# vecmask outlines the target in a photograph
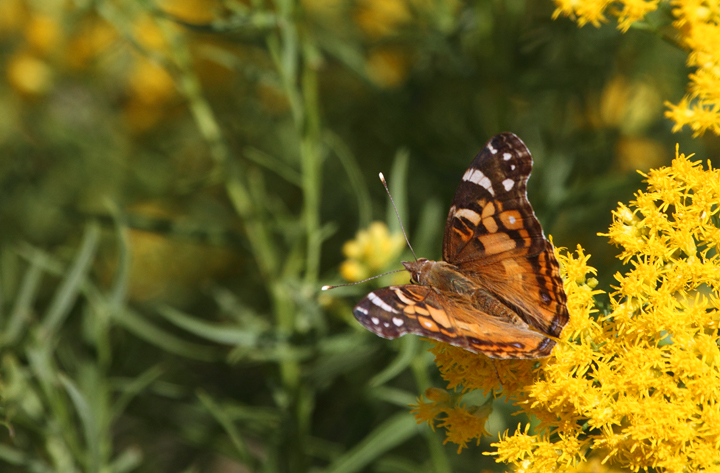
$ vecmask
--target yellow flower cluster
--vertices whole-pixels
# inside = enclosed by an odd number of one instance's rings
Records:
[[[340,267],[341,276],[347,281],[354,282],[376,275],[386,270],[391,263],[396,262],[405,245],[405,241],[402,233],[396,233],[391,235],[386,224],[376,220],[370,224],[368,228],[358,231],[354,240],[348,241],[343,245],[343,253],[347,258]],[[407,279],[407,273],[404,278]]]
[[[56,84],[64,74],[85,72],[89,77],[98,78],[109,74],[119,76],[112,81],[121,85],[124,99],[123,108],[127,123],[133,131],[143,132],[160,123],[178,100],[177,88],[173,78],[157,59],[171,56],[170,38],[181,36],[182,29],[171,21],[163,21],[161,17],[140,9],[116,5],[103,10],[109,14],[100,18],[93,9],[79,8],[74,2],[30,2],[26,0],[2,0],[0,4],[0,46],[10,47],[12,52],[5,61],[0,61],[7,82],[22,98],[37,99],[47,96],[55,90]],[[211,21],[220,4],[214,0],[158,0],[158,7],[165,13],[189,22],[198,24]]]
[[[672,2],[675,19],[674,25],[682,34],[680,38],[681,44],[690,51],[687,65],[698,69],[689,76],[690,82],[688,94],[676,105],[667,103],[669,109],[665,115],[677,123],[672,131],[678,131],[685,125],[689,125],[696,136],[710,130],[720,136],[720,0],[676,0]]]
[[[489,391],[500,377],[501,385],[495,392],[515,401],[524,412],[539,421],[532,432],[528,425],[501,436],[490,454],[524,472],[579,471],[588,458],[633,471],[652,468],[661,471],[702,471],[720,466],[720,350],[718,346],[720,275],[720,171],[707,169],[677,152],[671,167],[650,171],[647,175],[648,191],[638,191],[636,200],[628,206],[620,204],[606,237],[623,249],[619,257],[631,266],[626,273],[615,275],[619,285],[610,297],[610,308],[604,315],[595,310],[594,269],[587,264],[588,258],[580,247],[575,254],[558,251],[571,318],[550,358],[539,361],[492,361],[440,343],[434,348],[442,374],[451,388],[457,388],[453,405],[460,405],[463,393],[477,389]],[[433,400],[431,396],[416,409],[416,419],[438,425],[448,399]],[[485,432],[461,423],[446,424],[449,440],[462,439],[460,446]]]
[[[602,22],[607,22],[606,11],[609,11],[618,18],[618,28],[626,32],[633,23],[644,18],[646,14],[656,10],[658,6],[659,0],[619,0],[615,1],[601,0],[555,0],[557,7],[553,15],[554,20],[561,15],[567,16],[576,20],[580,27],[588,23],[593,25],[599,27]]]
[[[675,122],[674,131],[678,131],[685,125],[689,125],[697,137],[708,130],[720,135],[720,0],[670,0],[675,20],[673,24],[678,34],[679,44],[689,51],[687,65],[698,69],[689,76],[690,82],[688,94],[676,105],[666,102],[668,109],[664,114]],[[555,0],[556,8],[553,19],[561,15],[573,18],[581,26],[590,23],[597,27],[603,22],[607,21],[605,14],[609,12],[618,19],[618,28],[625,32],[636,22],[644,19],[647,14],[656,10],[660,0]]]

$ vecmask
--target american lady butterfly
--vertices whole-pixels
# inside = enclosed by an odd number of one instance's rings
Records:
[[[502,133],[493,137],[475,158],[463,176],[449,211],[443,241],[443,262],[424,259],[402,263],[410,273],[413,284],[387,287],[370,293],[352,311],[361,324],[381,337],[393,339],[408,333],[421,335],[495,358],[538,358],[548,356],[555,345],[553,338],[557,338],[568,321],[566,298],[552,244],[546,239],[526,195],[526,184],[532,168],[532,157],[524,143],[513,133]]]

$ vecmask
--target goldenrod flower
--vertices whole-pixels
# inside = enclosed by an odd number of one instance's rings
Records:
[[[557,251],[565,283],[570,319],[550,357],[540,361],[493,361],[438,343],[434,350],[443,376],[448,382],[453,409],[462,409],[462,397],[467,391],[477,389],[507,396],[529,415],[540,421],[532,432],[527,424],[501,436],[490,454],[524,472],[566,471],[590,458],[599,458],[606,467],[615,466],[635,471],[653,468],[659,471],[703,471],[720,466],[720,350],[718,346],[720,275],[720,171],[704,168],[677,152],[673,165],[646,173],[647,191],[638,191],[635,202],[617,207],[608,235],[610,242],[621,247],[619,258],[630,265],[625,273],[615,275],[618,285],[610,296],[610,310],[600,315],[595,307],[595,270],[587,264],[589,258],[579,246],[576,252]],[[484,429],[459,420],[445,421],[449,407],[435,400],[435,410],[421,404],[415,410],[418,420],[447,428],[449,439],[464,447],[469,439],[484,435]],[[452,419],[463,419],[454,410]]]
[[[377,221],[370,224],[367,229],[358,231],[355,239],[345,243],[343,247],[343,253],[348,259],[341,264],[340,273],[345,280],[352,282],[358,281],[385,271],[391,263],[396,262],[406,243],[401,233],[391,235],[385,223]]]
[[[673,131],[678,131],[688,124],[697,136],[709,130],[720,136],[720,0],[670,0],[675,20],[673,24],[678,34],[678,42],[689,51],[687,65],[698,69],[689,76],[690,82],[686,96],[677,104],[666,102],[668,109],[664,115],[676,122]],[[607,21],[605,14],[608,13],[618,18],[618,28],[626,32],[633,23],[644,19],[647,14],[656,10],[660,0],[555,0],[557,8],[553,14],[553,18],[563,15],[575,19],[580,26],[590,23],[597,27],[603,22]]]

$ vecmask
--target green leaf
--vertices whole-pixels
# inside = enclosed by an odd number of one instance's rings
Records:
[[[387,201],[386,222],[391,233],[396,233],[401,231],[400,222],[397,218],[408,220],[408,207],[407,184],[409,160],[409,152],[405,149],[399,149],[396,154],[390,175],[386,177],[389,189],[392,195],[392,201]],[[393,205],[393,200],[397,211],[397,215]]]
[[[177,326],[199,337],[221,344],[244,347],[254,347],[257,343],[259,334],[245,329],[238,329],[236,325],[220,324],[215,324],[203,321],[199,319],[186,314],[169,306],[164,305],[157,307],[158,313]]]
[[[42,326],[43,338],[50,340],[69,314],[89,271],[96,252],[100,234],[99,224],[93,223],[87,226],[78,254],[72,266],[63,279],[52,300],[46,312]]]
[[[119,314],[114,314],[114,317],[117,322],[132,333],[151,344],[171,353],[188,358],[203,361],[213,361],[221,358],[220,354],[213,348],[185,341],[161,329],[130,309],[125,309]]]
[[[402,412],[395,415],[381,424],[352,449],[332,463],[323,473],[352,473],[360,471],[385,453],[406,441],[420,432],[420,428],[412,415],[406,412]]]

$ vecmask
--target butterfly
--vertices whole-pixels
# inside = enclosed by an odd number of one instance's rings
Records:
[[[424,336],[497,359],[530,359],[548,356],[569,319],[566,296],[552,244],[547,240],[527,198],[526,185],[532,169],[532,157],[527,147],[516,135],[506,132],[492,137],[477,155],[463,176],[449,211],[442,245],[443,261],[433,261],[423,258],[402,264],[410,272],[412,284],[386,287],[370,293],[353,308],[354,316],[363,326],[381,337],[393,339],[409,333]]]

